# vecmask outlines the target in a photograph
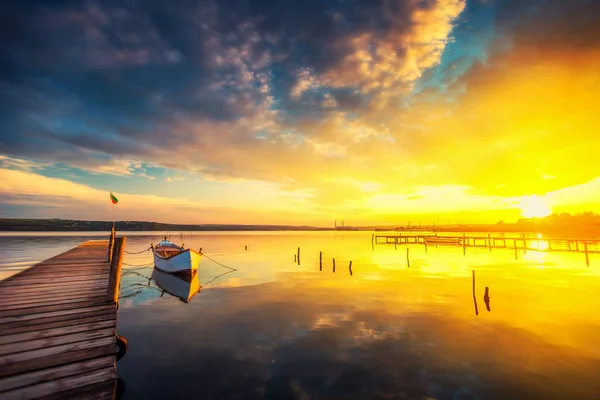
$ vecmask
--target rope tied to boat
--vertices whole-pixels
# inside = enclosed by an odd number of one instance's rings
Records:
[[[140,254],[150,250],[153,247],[151,246],[147,248],[138,252],[130,252],[126,250],[124,252],[127,254]]]
[[[209,260],[225,268],[230,270],[231,271],[237,271],[237,269],[235,268],[230,267],[223,264],[214,260],[200,250],[200,254],[205,257]]]

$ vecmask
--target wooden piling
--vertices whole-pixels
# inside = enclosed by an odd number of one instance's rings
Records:
[[[584,248],[585,258],[586,262],[586,266],[590,266],[589,260],[589,256],[588,251],[587,241],[585,241],[583,242]]]
[[[467,234],[463,233],[463,255],[466,255],[466,235]]]
[[[522,237],[523,243],[524,254],[528,253],[527,252],[527,238],[526,240],[525,235],[526,234],[522,233]]]
[[[569,241],[571,240],[567,241],[568,245],[568,250],[571,251],[571,241]]]
[[[320,251],[319,258],[319,263],[320,271],[322,271],[322,251]]]
[[[575,241],[576,247],[576,251],[579,252],[579,240],[577,240]]]
[[[300,264],[300,247],[298,247],[297,252],[297,262],[299,266]]]
[[[517,239],[514,239],[513,242],[514,246],[514,250],[515,260],[519,259],[518,258],[517,245]]]
[[[410,268],[409,250],[408,246],[406,250],[407,268],[408,267]]]
[[[395,250],[397,250],[398,239],[399,238],[395,237],[394,244]]]
[[[110,263],[112,260],[113,250],[114,246],[115,234],[115,230],[114,226],[113,226],[110,233],[108,247],[107,261]]]
[[[298,255],[294,254],[294,262],[297,262],[297,256]]]
[[[245,247],[245,250],[247,250],[247,244]]]
[[[488,234],[488,244],[489,250],[491,253],[492,249],[491,234]]]
[[[353,275],[352,266],[352,261],[350,261],[349,266],[349,271],[351,276]]]
[[[428,250],[427,249],[427,240],[425,238],[423,241],[426,254]]]
[[[336,266],[335,263],[335,258],[333,258],[333,273],[335,273]]]
[[[107,294],[108,299],[114,303],[118,303],[119,292],[121,276],[122,262],[124,255],[125,246],[126,242],[126,237],[115,239],[115,242],[113,250],[112,261],[110,265],[109,282]]]

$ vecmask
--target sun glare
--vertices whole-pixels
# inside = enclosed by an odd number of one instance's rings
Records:
[[[545,217],[551,214],[552,210],[550,206],[542,199],[537,197],[530,199],[520,204],[521,216],[525,218],[540,218]]]

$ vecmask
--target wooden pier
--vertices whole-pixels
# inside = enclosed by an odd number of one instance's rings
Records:
[[[0,282],[0,400],[46,398],[50,399],[77,398],[113,399],[116,387],[117,311],[121,264],[125,245],[125,238],[114,239],[114,232],[109,241],[88,241],[71,250],[42,262]]]
[[[412,234],[404,235],[400,234],[388,235],[377,235],[373,234],[372,239],[373,244],[391,244],[395,246],[406,244],[423,244],[427,252],[428,246],[448,245],[462,247],[464,254],[467,248],[488,248],[490,252],[493,248],[502,249],[512,249],[515,253],[515,258],[517,258],[517,251],[521,250],[525,253],[528,251],[547,251],[554,252],[558,251],[584,253],[586,265],[590,266],[589,254],[594,253],[600,253],[600,239],[564,238],[558,238],[531,236],[511,237],[486,235],[488,236],[460,235],[418,235]]]

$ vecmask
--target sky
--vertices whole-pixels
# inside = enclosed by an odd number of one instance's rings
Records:
[[[111,220],[110,191],[120,199],[115,209],[117,219],[181,223],[302,224],[329,226],[344,219],[346,225],[494,222],[563,212],[600,211],[600,63],[600,2],[591,0],[313,0],[287,2],[275,0],[163,1],[154,0],[52,1],[9,0],[0,3],[0,218],[59,218]]]

